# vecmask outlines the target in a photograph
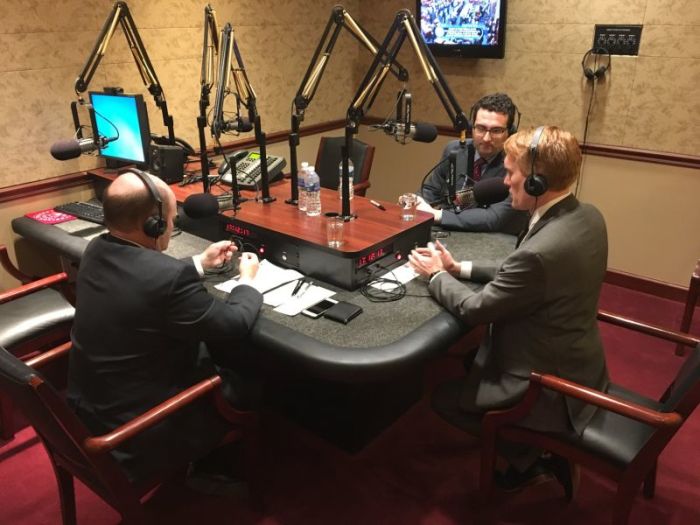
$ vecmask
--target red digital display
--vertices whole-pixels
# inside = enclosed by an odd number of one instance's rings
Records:
[[[246,238],[251,238],[251,230],[234,223],[227,223],[225,227],[226,231],[238,236]]]
[[[393,249],[391,244],[376,249],[366,254],[359,257],[356,261],[356,268],[359,269],[364,267],[372,263],[377,261],[388,254],[392,253]]]

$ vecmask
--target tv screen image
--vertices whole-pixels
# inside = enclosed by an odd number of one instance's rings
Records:
[[[142,95],[119,94],[96,92],[89,92],[92,108],[91,113],[94,135],[107,139],[117,139],[108,143],[105,148],[100,149],[99,154],[103,157],[140,165],[146,165],[148,161],[148,145],[151,141],[146,108]]]
[[[421,33],[433,53],[438,56],[457,56],[477,58],[503,58],[505,37],[505,14],[506,0],[418,0],[418,14]]]

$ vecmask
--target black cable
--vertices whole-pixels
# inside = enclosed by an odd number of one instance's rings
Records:
[[[449,155],[444,157],[425,174],[421,181],[420,188],[420,196],[423,197],[423,191],[427,178],[440,166],[447,161],[449,161]],[[441,187],[444,187],[448,182],[441,178]],[[449,195],[449,190],[448,193]]]
[[[399,300],[406,296],[406,286],[397,279],[392,269],[378,264],[376,268],[370,273],[370,279],[360,288],[360,293],[371,302],[391,302]],[[385,290],[371,286],[374,284],[390,284],[395,286],[391,290]],[[379,270],[386,270],[388,274],[391,274],[393,278],[388,278],[384,276],[374,276]]]
[[[597,77],[594,77],[592,81],[593,83],[589,99],[585,122],[584,131],[581,145],[583,150],[587,142],[588,132],[592,108],[595,100],[595,90],[597,82]],[[574,195],[578,198],[582,187],[582,180],[586,155],[582,150],[582,160],[578,177],[577,177]]]

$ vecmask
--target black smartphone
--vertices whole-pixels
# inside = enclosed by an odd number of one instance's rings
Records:
[[[301,311],[302,314],[312,318],[316,318],[320,317],[323,313],[339,301],[332,299],[325,299]]]

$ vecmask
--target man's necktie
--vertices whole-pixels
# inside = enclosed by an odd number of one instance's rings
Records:
[[[516,248],[518,248],[528,233],[530,229],[526,227],[518,233],[516,244]]]
[[[481,180],[482,171],[483,167],[486,163],[486,162],[483,158],[479,158],[474,161],[473,172],[472,177],[475,183]]]

